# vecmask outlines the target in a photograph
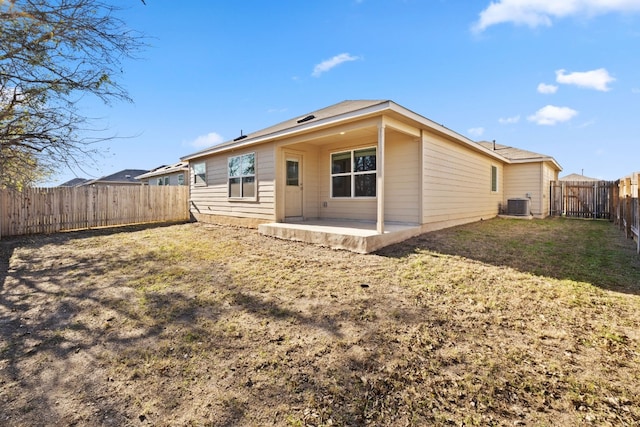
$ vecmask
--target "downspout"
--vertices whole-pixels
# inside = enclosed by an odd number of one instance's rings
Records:
[[[385,159],[384,152],[385,154],[385,129],[384,118],[383,117],[378,125],[377,166],[377,222],[376,226],[378,234],[384,234],[384,187],[385,183],[384,179]]]

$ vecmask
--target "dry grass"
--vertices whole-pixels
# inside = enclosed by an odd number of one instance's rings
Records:
[[[640,263],[631,245],[610,223],[560,220],[530,221],[493,220],[431,233],[367,256],[261,237],[251,230],[191,224],[152,228],[127,228],[0,241],[0,423],[4,425],[312,425],[634,425],[640,423]]]

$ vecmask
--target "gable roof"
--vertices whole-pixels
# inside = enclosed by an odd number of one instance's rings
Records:
[[[125,169],[110,175],[105,176],[92,180],[87,181],[81,185],[83,186],[96,184],[97,183],[103,183],[110,184],[108,183],[127,184],[142,184],[135,177],[144,173],[148,172],[147,170],[133,169]]]
[[[574,173],[573,174],[567,175],[558,179],[561,181],[599,181],[599,179],[595,178],[588,177],[580,174]]]
[[[302,130],[318,126],[324,124],[330,119],[346,114],[352,114],[364,109],[380,105],[390,101],[381,100],[348,100],[290,119],[269,127],[244,135],[240,135],[232,140],[221,143],[181,158],[183,161],[205,156],[211,154],[228,149],[263,142],[268,139],[273,138],[298,130]]]
[[[446,127],[397,104],[390,100],[347,100],[285,121],[266,128],[205,149],[181,158],[182,161],[188,161],[230,150],[252,146],[279,138],[291,136],[355,120],[382,114],[387,114],[414,122],[416,127],[429,130],[454,140],[461,145],[505,163],[522,163],[544,161],[552,163],[558,170],[562,170],[561,166],[552,157],[504,146],[512,150],[493,150],[493,143],[478,143]],[[491,144],[490,148],[485,144]],[[509,154],[511,158],[504,156]]]
[[[242,148],[274,140],[278,138],[291,136],[359,119],[376,116],[384,113],[415,122],[416,128],[426,128],[455,140],[463,145],[504,162],[509,162],[506,158],[499,154],[490,150],[444,126],[426,118],[389,100],[347,100],[309,113],[304,114],[272,126],[246,135],[242,135],[232,140],[205,149],[181,158],[183,162],[234,149]]]
[[[157,176],[165,175],[169,174],[183,171],[188,170],[188,162],[181,162],[183,161],[170,165],[166,165],[160,166],[147,172],[134,177],[139,180],[151,178]]]
[[[495,151],[511,161],[511,163],[547,162],[551,163],[559,170],[563,170],[552,156],[533,152],[526,150],[500,144],[488,141],[479,141],[478,144]]]
[[[59,187],[74,187],[79,186],[90,180],[85,178],[81,178],[77,177],[63,183],[58,186]]]

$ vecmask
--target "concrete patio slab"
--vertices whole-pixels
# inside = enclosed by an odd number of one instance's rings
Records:
[[[389,245],[400,242],[421,233],[423,228],[416,224],[384,223],[384,234],[377,234],[376,222],[341,220],[317,219],[282,223],[268,223],[259,225],[258,230],[261,234],[282,239],[316,244],[336,249],[342,249],[365,254]]]

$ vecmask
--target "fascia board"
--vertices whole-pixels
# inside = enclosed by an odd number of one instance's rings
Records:
[[[401,106],[391,101],[390,102],[390,109],[413,120],[418,122],[422,125],[436,132],[455,140],[460,143],[475,151],[477,151],[492,157],[505,163],[510,163],[509,159],[493,151],[486,148],[472,140],[450,129]]]

